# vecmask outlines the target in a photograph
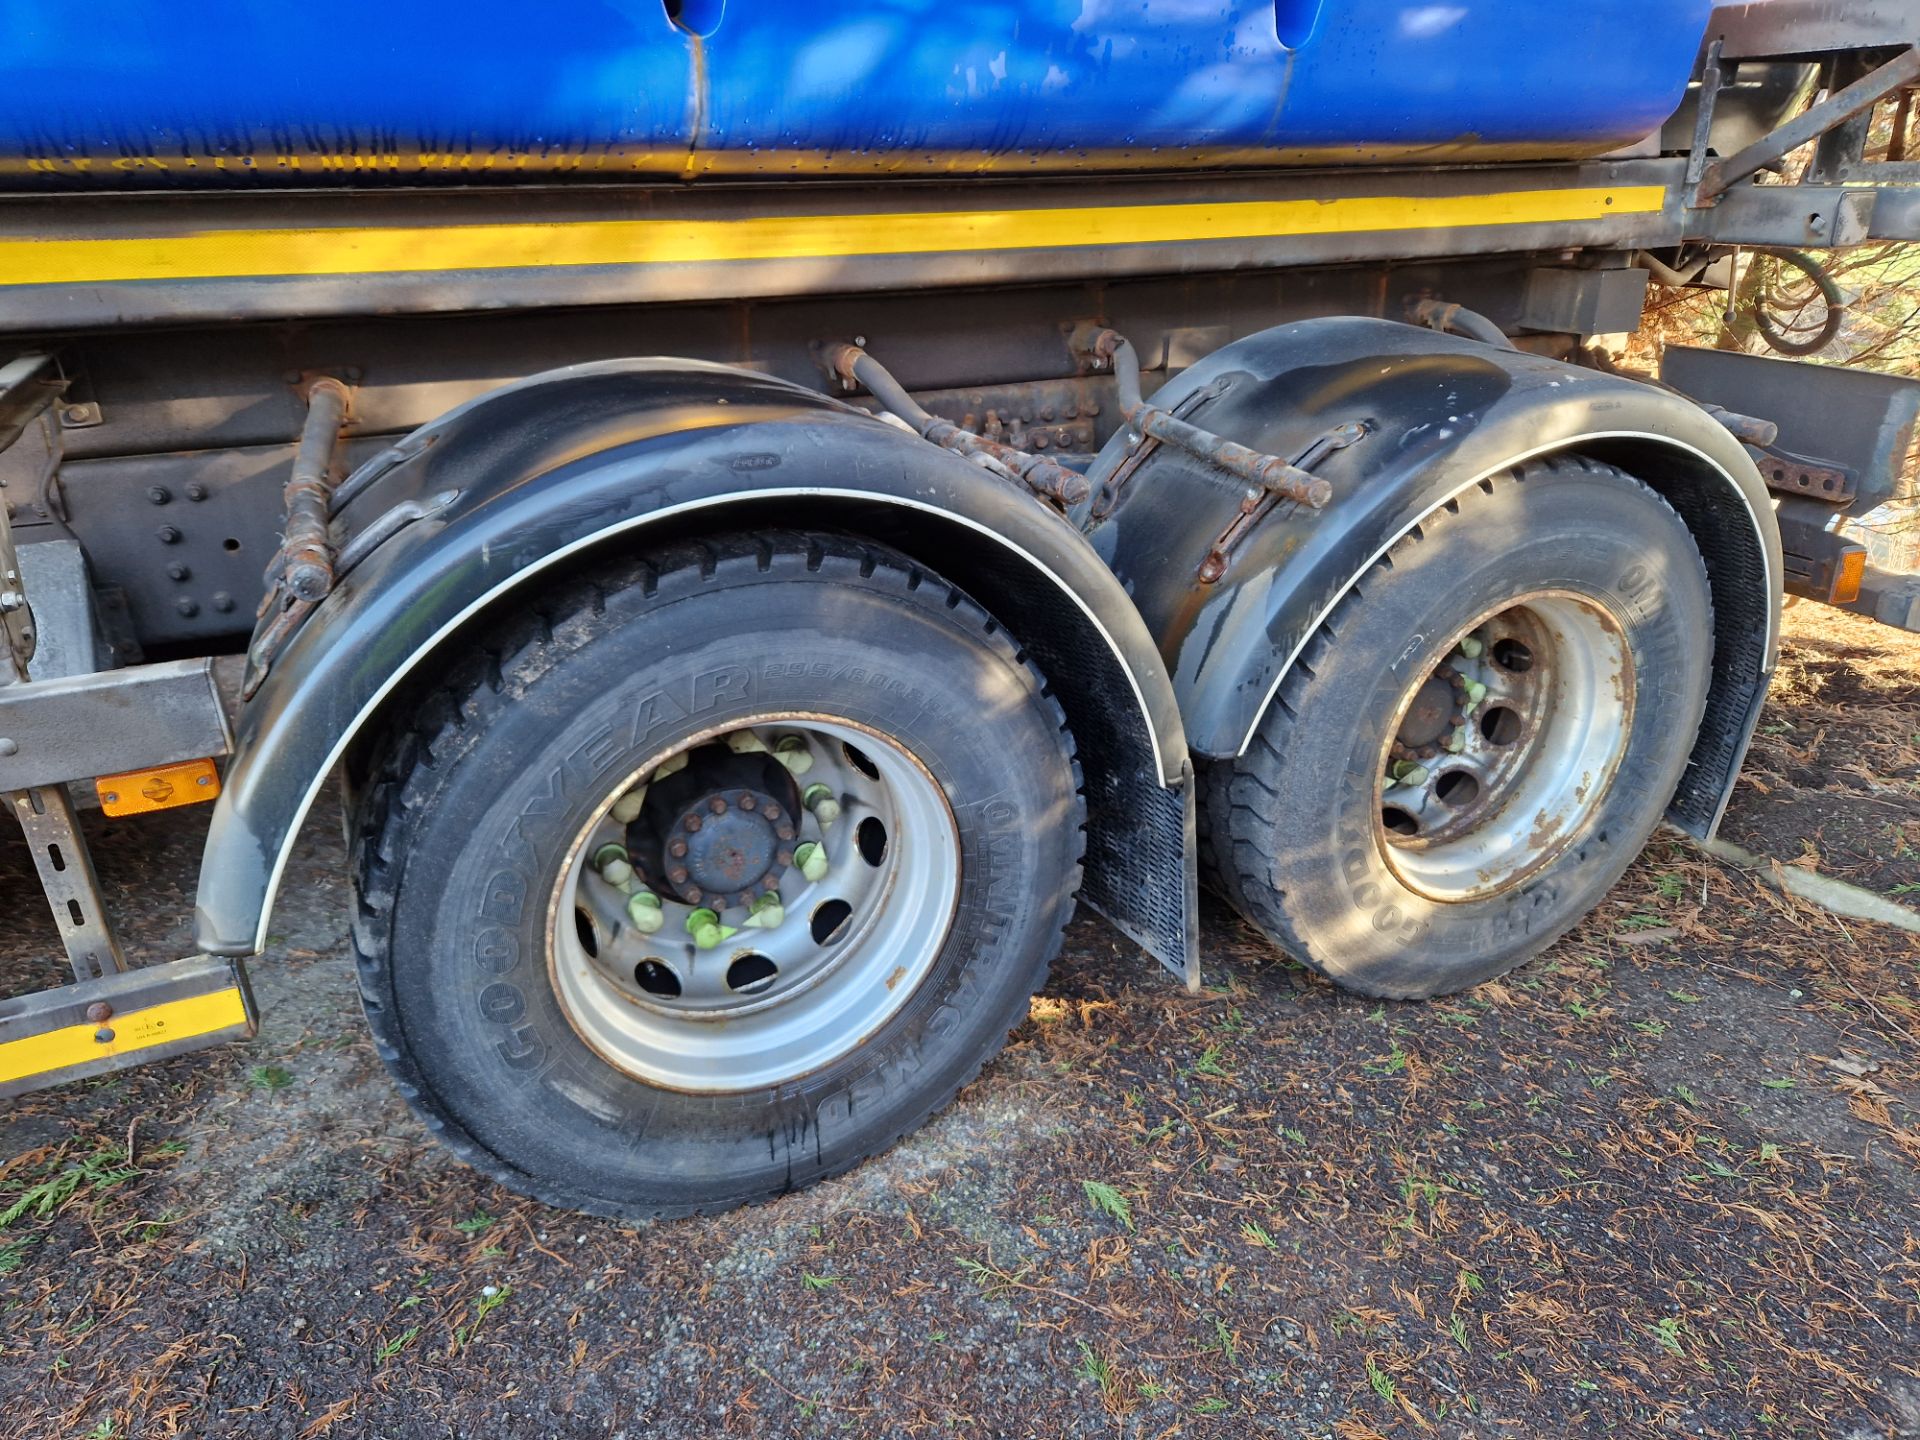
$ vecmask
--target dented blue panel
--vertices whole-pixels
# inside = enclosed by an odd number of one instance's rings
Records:
[[[143,0],[95,0],[80,12],[60,0],[0,0],[0,183],[19,188],[306,185],[727,176],[1048,171],[1222,164],[1531,158],[1592,154],[1652,132],[1681,99],[1711,0],[1452,0],[875,0],[827,5],[778,0],[389,0],[373,11],[222,0],[182,8]]]

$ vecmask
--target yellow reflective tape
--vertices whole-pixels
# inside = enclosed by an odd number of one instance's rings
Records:
[[[793,259],[1065,248],[1592,221],[1661,211],[1665,187],[1650,185],[1530,190],[1455,197],[1407,196],[745,218],[201,231],[162,236],[0,240],[0,285],[76,284],[227,277],[304,276]]]
[[[125,1055],[248,1023],[242,992],[236,987],[188,997],[113,1016],[103,1026],[90,1023],[72,1025],[0,1044],[0,1084],[45,1074],[112,1056]],[[102,1027],[113,1031],[113,1040],[104,1043],[95,1038]]]

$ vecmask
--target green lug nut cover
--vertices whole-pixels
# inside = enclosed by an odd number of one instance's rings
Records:
[[[784,907],[777,895],[766,893],[752,902],[749,917],[742,923],[745,927],[772,929],[782,924],[785,918]]]
[[[755,733],[749,730],[730,733],[725,739],[730,750],[737,754],[763,753],[768,748],[762,739]]]
[[[811,769],[814,762],[814,758],[803,737],[790,735],[777,740],[773,754],[793,774],[802,774]]]
[[[1478,658],[1484,651],[1484,643],[1476,637],[1468,636],[1459,643],[1459,651],[1468,658]]]
[[[1467,728],[1463,725],[1455,728],[1446,744],[1446,748],[1453,753],[1462,753],[1466,747],[1467,741]]]
[[[606,882],[616,887],[624,886],[632,881],[634,874],[633,867],[626,859],[618,857],[610,857],[601,867],[600,873]]]
[[[644,804],[647,788],[643,783],[614,802],[611,812],[611,818],[617,823],[624,825],[632,823],[638,816]]]
[[[594,853],[593,860],[594,867],[604,873],[606,867],[610,862],[617,861],[624,863],[629,861],[630,857],[624,845],[614,842],[600,846]]]
[[[817,881],[825,876],[830,866],[829,858],[824,848],[816,842],[804,842],[794,851],[794,863],[800,870],[804,878],[810,882]]]
[[[661,930],[666,920],[658,898],[645,891],[632,894],[627,903],[627,914],[630,922],[640,933],[651,934]]]
[[[1488,690],[1484,682],[1469,680],[1466,687],[1469,698],[1475,705],[1485,698]]]
[[[841,815],[841,805],[829,786],[817,782],[808,787],[803,794],[803,803],[824,828]]]

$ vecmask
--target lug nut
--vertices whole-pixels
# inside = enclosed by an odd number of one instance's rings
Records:
[[[829,786],[822,783],[815,783],[807,788],[803,795],[803,803],[824,829],[840,816],[842,807]]]
[[[763,813],[767,819],[774,821],[781,819],[783,812],[777,804],[770,802],[765,808]]]
[[[621,797],[612,807],[611,816],[618,823],[624,825],[631,824],[638,816],[644,804],[647,788],[644,783]]]
[[[744,927],[772,929],[782,924],[785,918],[783,905],[778,894],[769,892],[751,902],[749,917],[742,923]]]
[[[776,863],[782,866],[790,865],[794,858],[794,851],[784,846],[776,852]]]
[[[776,826],[776,837],[783,841],[789,841],[795,838],[794,828],[790,824],[782,823]]]
[[[639,932],[647,934],[655,933],[663,927],[665,918],[660,898],[649,891],[638,891],[629,897],[626,908],[629,921]]]
[[[684,840],[676,839],[668,845],[669,855],[674,858],[683,858],[688,852],[688,845]]]
[[[696,814],[690,814],[685,817],[683,824],[686,830],[690,832],[698,832],[702,827],[702,817]]]
[[[189,500],[196,502],[204,501],[209,493],[206,486],[199,482],[190,482],[184,488],[184,492]]]
[[[696,885],[689,884],[684,887],[684,894],[689,903],[697,904],[703,901],[705,897],[703,890]]]
[[[686,867],[677,865],[669,868],[668,877],[675,886],[683,886],[689,878],[689,872]]]
[[[741,792],[736,803],[741,810],[750,812],[756,810],[757,802],[752,792]]]
[[[717,795],[710,798],[708,805],[709,811],[716,816],[724,815],[728,809],[728,803],[725,798]]]
[[[808,882],[816,882],[826,875],[830,866],[829,858],[823,846],[815,842],[805,842],[794,851],[794,862]]]
[[[170,502],[172,498],[171,492],[164,485],[153,485],[148,488],[147,495],[151,503],[157,506],[164,505]]]
[[[708,908],[700,908],[693,911],[685,920],[685,929],[699,949],[712,949],[723,940],[737,933],[735,929],[722,924],[717,913]]]

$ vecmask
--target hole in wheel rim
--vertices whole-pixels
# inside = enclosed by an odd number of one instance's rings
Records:
[[[825,901],[815,908],[810,920],[810,932],[816,944],[824,945],[829,943],[842,931],[853,912],[853,907],[847,902],[838,898]]]
[[[636,985],[649,994],[665,998],[676,998],[682,993],[681,982],[672,970],[660,961],[649,958],[636,964],[634,977]]]
[[[1523,642],[1509,637],[1496,640],[1491,647],[1490,652],[1492,660],[1502,668],[1514,673],[1525,673],[1533,667],[1534,659],[1531,649]]]
[[[584,951],[591,957],[597,958],[599,954],[598,936],[591,917],[584,907],[575,906],[574,917],[577,937]]]
[[[778,973],[778,968],[770,958],[757,953],[749,953],[735,958],[728,966],[725,980],[728,988],[738,993],[749,994],[759,993],[771,986]]]
[[[1381,817],[1383,826],[1393,833],[1405,836],[1413,836],[1418,834],[1418,825],[1413,815],[1402,807],[1388,805],[1382,808]]]
[[[1480,720],[1480,729],[1483,736],[1489,743],[1501,746],[1513,745],[1521,737],[1523,726],[1520,716],[1512,709],[1499,705],[1485,711]]]
[[[1470,804],[1479,797],[1481,790],[1480,782],[1469,772],[1462,770],[1454,770],[1443,774],[1435,784],[1435,795],[1445,804],[1456,807]]]
[[[856,844],[863,859],[871,866],[878,867],[885,861],[889,838],[884,824],[876,817],[867,817],[856,829]]]

